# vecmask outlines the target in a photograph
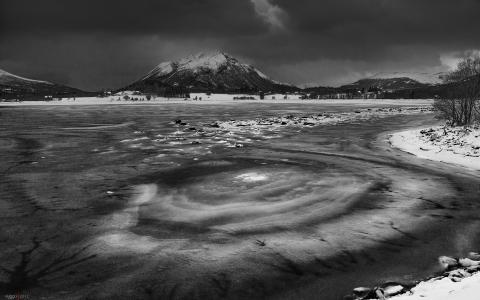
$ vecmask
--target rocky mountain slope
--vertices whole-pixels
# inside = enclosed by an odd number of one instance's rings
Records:
[[[279,83],[269,78],[257,69],[250,65],[239,62],[237,59],[223,52],[215,52],[211,53],[202,53],[195,55],[173,62],[164,62],[160,64],[139,80],[121,90],[137,90],[143,92],[170,93],[175,94],[193,92],[234,93],[263,92],[282,92],[299,90],[298,88],[291,85]]]

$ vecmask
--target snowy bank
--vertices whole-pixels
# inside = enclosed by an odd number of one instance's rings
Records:
[[[475,170],[480,170],[480,130],[479,126],[466,128],[462,127],[454,127],[438,126],[433,128],[409,130],[395,133],[390,137],[390,142],[392,146],[425,159],[460,165]]]
[[[409,292],[409,293],[390,298],[393,300],[414,300],[418,299],[427,300],[477,300],[480,296],[480,273],[475,273],[475,274],[460,281],[459,282],[453,281],[448,276],[440,279],[436,278],[420,283]]]
[[[445,271],[440,275],[427,280],[421,281],[409,286],[401,283],[389,282],[373,288],[363,287],[354,288],[353,294],[345,297],[346,299],[363,300],[378,299],[382,300],[386,299],[399,300],[474,300],[479,299],[480,291],[480,255],[475,252],[470,252],[468,257],[458,259],[450,257],[444,256],[439,257],[439,262]]]

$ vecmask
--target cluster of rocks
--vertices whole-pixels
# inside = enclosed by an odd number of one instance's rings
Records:
[[[360,109],[353,112],[335,113],[327,113],[325,112],[317,114],[304,116],[296,116],[292,115],[278,116],[248,120],[231,120],[213,123],[218,127],[230,130],[236,131],[248,128],[248,131],[252,129],[257,130],[267,127],[296,126],[297,127],[309,127],[327,124],[332,125],[340,123],[344,123],[353,122],[361,120],[365,120],[376,117],[385,117],[397,114],[413,114],[431,112],[433,108],[425,106],[426,107],[399,107],[367,109]]]
[[[325,112],[308,115],[292,115],[275,116],[252,119],[247,119],[218,121],[203,123],[190,124],[180,119],[176,119],[172,123],[178,130],[168,137],[175,144],[181,143],[183,140],[185,144],[215,144],[230,147],[241,148],[255,140],[274,138],[268,133],[275,133],[279,132],[286,127],[302,127],[306,128],[321,125],[332,125],[370,119],[378,117],[380,118],[397,114],[411,114],[422,113],[431,111],[431,107],[402,107],[358,109],[352,112],[334,113],[329,113]]]
[[[238,119],[210,121],[188,122],[181,119],[174,119],[170,124],[175,130],[171,132],[154,135],[143,132],[133,132],[137,135],[135,138],[127,139],[120,141],[129,148],[148,151],[161,150],[160,155],[195,155],[211,153],[212,147],[231,148],[243,148],[255,143],[277,138],[289,133],[287,127],[297,133],[299,128],[311,128],[315,126],[348,123],[400,114],[416,114],[430,111],[430,107],[393,107],[391,108],[369,108],[346,112],[339,112],[333,113],[323,112],[315,114],[305,115],[290,114],[251,119]]]
[[[354,289],[352,295],[349,295],[343,298],[346,300],[352,300],[375,299],[380,299],[382,300],[394,296],[398,295],[408,290],[409,287],[404,284],[400,284],[395,282],[389,282],[381,285],[377,287],[372,288],[364,287],[359,287]]]
[[[446,256],[439,257],[439,261],[445,270],[445,271],[442,277],[447,277],[456,282],[460,281],[464,278],[469,277],[473,274],[480,271],[480,254],[475,252],[471,252],[466,258],[454,258]]]
[[[425,129],[420,131],[421,134],[428,137],[430,141],[434,141],[438,139],[439,137],[438,133],[432,128],[428,129]]]
[[[438,260],[443,270],[440,274],[429,279],[431,280],[437,280],[447,278],[454,282],[458,282],[465,278],[469,277],[480,271],[480,254],[475,252],[470,252],[466,258],[456,258],[445,256],[441,256]],[[417,284],[409,284],[392,282],[388,282],[376,287],[371,288],[367,287],[358,287],[352,290],[352,294],[344,297],[345,300],[364,300],[377,299],[384,300],[388,298],[402,294],[408,293]]]

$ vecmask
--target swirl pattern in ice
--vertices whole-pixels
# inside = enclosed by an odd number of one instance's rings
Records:
[[[181,276],[190,282],[177,291],[180,298],[189,298],[190,291],[202,291],[212,298],[219,297],[205,278],[216,277],[225,272],[237,282],[235,289],[243,288],[253,278],[260,276],[269,283],[268,278],[288,278],[292,273],[320,274],[318,270],[336,268],[323,261],[339,256],[339,252],[353,262],[364,259],[356,254],[383,241],[397,238],[416,239],[409,231],[419,226],[424,220],[411,217],[424,202],[422,198],[441,190],[447,198],[450,187],[437,178],[415,174],[407,170],[393,168],[387,163],[357,160],[353,157],[338,157],[334,159],[320,155],[307,160],[285,161],[273,154],[270,159],[242,158],[218,161],[206,161],[156,174],[150,178],[151,182],[137,186],[137,194],[123,211],[117,213],[109,220],[112,231],[98,239],[114,253],[146,253],[163,256],[155,260],[166,262],[172,267],[160,277],[171,285]],[[238,295],[239,290],[231,290],[232,295]],[[198,277],[199,272],[205,277]]]

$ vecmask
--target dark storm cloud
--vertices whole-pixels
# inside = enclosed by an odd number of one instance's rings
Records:
[[[135,1],[91,0],[0,0],[0,67],[12,71],[91,89],[120,86],[136,79],[160,61],[173,59],[203,50],[222,49],[258,66],[278,79],[298,83],[340,84],[380,71],[438,71],[446,68],[445,62],[463,51],[480,48],[479,0],[305,0],[301,1],[281,0],[175,0],[167,1],[139,0]]]
[[[89,34],[93,33],[136,34],[187,35],[211,35],[220,36],[230,34],[252,34],[260,30],[263,25],[260,20],[250,13],[253,10],[249,1],[223,0],[188,0],[176,1],[138,0],[132,1],[110,0],[4,0],[4,11],[2,15],[5,31],[15,33],[34,33],[45,34],[72,33]]]

